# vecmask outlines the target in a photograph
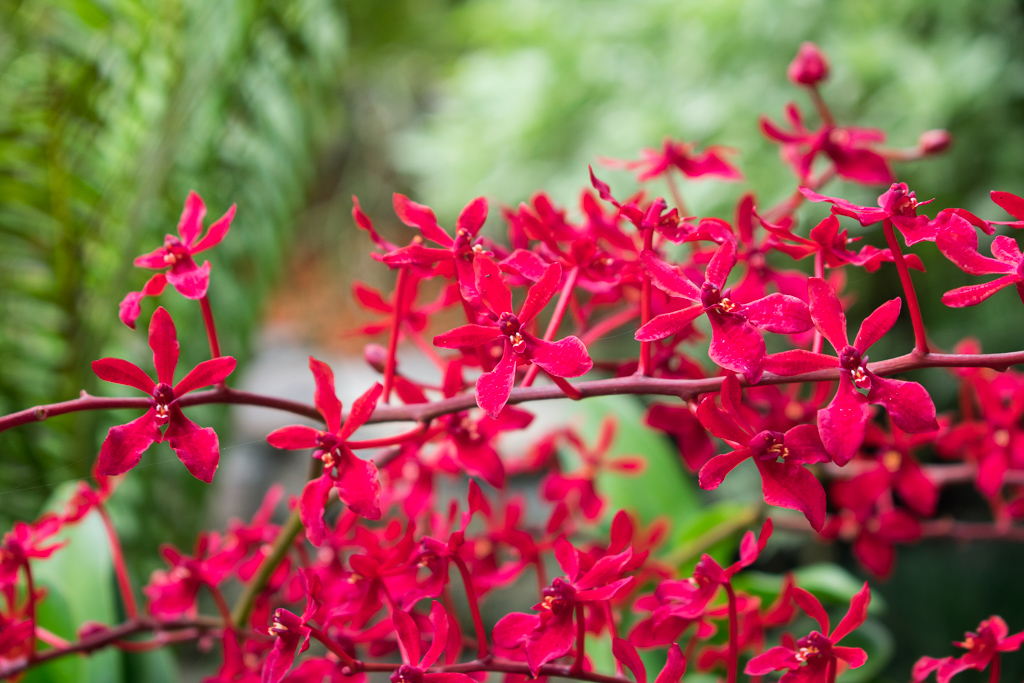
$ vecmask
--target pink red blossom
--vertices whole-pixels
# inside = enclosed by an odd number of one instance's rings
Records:
[[[129,423],[111,428],[101,448],[96,470],[99,475],[119,475],[135,467],[148,447],[155,442],[166,441],[193,476],[207,483],[211,482],[219,462],[219,440],[213,428],[201,428],[184,416],[178,404],[182,396],[201,387],[221,383],[234,369],[237,363],[233,357],[220,357],[202,362],[176,384],[172,386],[179,353],[179,348],[175,326],[169,314],[161,306],[152,315],[149,331],[149,342],[157,375],[156,383],[138,366],[122,359],[106,358],[92,362],[92,370],[103,380],[136,388],[150,395],[151,408],[142,416]]]

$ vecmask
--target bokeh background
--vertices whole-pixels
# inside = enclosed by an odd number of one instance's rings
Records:
[[[842,123],[883,128],[893,147],[912,146],[924,129],[947,128],[956,142],[945,156],[896,168],[920,197],[999,219],[988,190],[1024,190],[1024,1],[926,0],[716,0],[376,0],[1,0],[0,25],[0,414],[88,392],[111,395],[88,368],[94,358],[111,355],[149,362],[144,330],[130,331],[116,320],[117,302],[148,277],[131,266],[132,257],[157,246],[174,225],[190,188],[204,196],[213,219],[235,202],[239,210],[229,238],[214,252],[211,298],[225,350],[246,365],[274,333],[324,353],[359,354],[362,342],[343,335],[361,320],[348,295],[353,278],[387,286],[391,275],[367,257],[370,245],[349,219],[353,193],[386,234],[401,235],[389,203],[396,190],[432,206],[448,224],[468,200],[483,193],[497,205],[516,205],[541,188],[574,211],[588,165],[602,156],[629,158],[666,137],[734,147],[746,184],[694,183],[683,188],[693,212],[729,218],[738,195],[749,186],[766,206],[793,191],[794,179],[756,127],[759,113],[779,119],[786,101],[811,106],[785,78],[785,67],[805,39],[824,48],[834,67],[823,93]],[[1024,628],[1024,601],[1018,578],[1024,550],[1006,545],[927,543],[902,551],[894,578],[878,588],[889,606],[882,620],[895,647],[880,678],[906,681],[911,663],[922,654],[952,654],[948,642],[996,611],[1016,630]],[[107,428],[124,416],[83,413],[0,434],[0,528],[35,516],[65,483],[86,476]],[[163,540],[187,547],[211,506],[207,489],[189,477],[167,450],[126,480],[113,508],[140,578],[157,565],[156,544]],[[981,307],[952,313],[939,304],[938,293],[967,280],[926,245],[916,250],[926,261],[924,316],[934,341],[947,348],[969,331],[990,351],[1019,349],[1024,338],[1019,305],[1007,289]],[[198,362],[207,353],[197,308],[170,293],[161,298],[183,332],[182,365]],[[855,318],[898,290],[895,272],[884,271],[861,284]],[[952,388],[941,373],[921,375],[942,408],[951,405]],[[871,204],[880,190],[833,183],[828,192]],[[942,503],[970,515],[977,504],[970,491],[952,491]],[[210,408],[193,419],[222,426],[222,443],[230,440],[227,411]],[[861,576],[842,546],[813,551]],[[909,329],[874,351],[879,357],[909,348]],[[604,170],[620,196],[637,187],[629,174]],[[824,217],[822,207],[803,208],[804,223]]]

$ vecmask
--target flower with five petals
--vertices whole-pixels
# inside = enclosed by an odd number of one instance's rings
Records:
[[[223,356],[202,362],[175,385],[171,385],[179,355],[179,347],[174,322],[162,306],[152,315],[149,331],[149,341],[157,374],[156,383],[138,366],[122,359],[105,358],[92,362],[92,369],[103,380],[136,388],[150,395],[150,409],[141,417],[131,422],[111,428],[101,448],[96,470],[99,475],[119,475],[135,467],[146,449],[154,442],[166,441],[193,476],[207,483],[211,482],[219,462],[219,442],[213,428],[201,428],[186,418],[177,403],[184,394],[202,387],[220,383],[235,369],[235,358]]]

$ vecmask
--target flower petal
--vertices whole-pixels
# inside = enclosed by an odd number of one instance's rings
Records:
[[[345,440],[370,419],[383,392],[383,387],[379,382],[375,382],[373,386],[356,399],[353,404],[343,426],[338,434],[340,439]]]
[[[896,426],[908,433],[923,433],[937,430],[936,409],[930,396],[923,386],[915,382],[886,379],[871,375],[871,388],[868,395],[868,402],[881,404],[885,407]]]
[[[436,347],[452,349],[475,347],[494,340],[502,336],[500,330],[495,326],[488,326],[473,324],[467,324],[441,334],[434,337],[433,342]]]
[[[613,636],[612,653],[616,660],[631,671],[637,683],[647,683],[647,676],[646,669],[634,645],[629,641]]]
[[[194,300],[202,299],[206,294],[209,286],[209,276],[211,268],[209,261],[205,261],[203,265],[199,267],[167,271],[166,276],[167,280],[180,294],[186,298]]]
[[[372,461],[364,460],[353,455],[340,473],[340,478],[336,483],[340,498],[355,514],[370,520],[380,519],[381,513],[379,502],[381,487],[378,477],[378,471],[376,466]]]
[[[487,219],[488,211],[488,203],[486,198],[481,196],[470,201],[463,209],[457,219],[456,224],[456,230],[459,231],[465,230],[471,236],[475,236],[479,231]]]
[[[634,337],[636,341],[646,342],[659,340],[681,331],[704,312],[704,307],[698,303],[692,306],[675,311],[658,315],[653,318],[637,330]]]
[[[96,466],[96,474],[110,476],[122,474],[136,466],[140,460],[142,454],[152,443],[161,439],[161,434],[155,422],[155,409],[151,409],[142,416],[126,424],[112,427],[102,445]]]
[[[402,222],[409,226],[418,228],[424,237],[445,247],[451,247],[455,243],[452,239],[438,224],[435,214],[429,207],[412,201],[402,194],[397,193],[393,194],[393,205],[396,214]]]
[[[892,328],[898,318],[901,308],[901,298],[896,298],[886,302],[875,310],[863,321],[853,344],[862,354]]]
[[[644,271],[650,277],[653,284],[660,289],[671,296],[697,302],[701,299],[700,288],[689,279],[681,270],[666,263],[654,252],[650,250],[644,250],[640,256],[640,261]]]
[[[760,333],[744,321],[709,309],[708,314],[712,329],[712,337],[708,352],[710,359],[722,368],[743,374],[748,383],[753,384],[759,380],[763,372],[763,365],[765,354],[765,343]]]
[[[867,609],[871,599],[869,583],[865,582],[862,588],[852,598],[849,610],[829,637],[833,643],[837,643],[863,623],[867,616]]]
[[[190,248],[191,254],[195,254],[215,246],[223,240],[229,230],[236,211],[236,205],[233,204],[221,218],[211,225],[204,236]]]
[[[586,373],[593,367],[593,363],[583,342],[576,337],[570,336],[556,342],[548,342],[534,338],[528,341],[528,359],[551,375],[557,377],[578,377]]]
[[[495,316],[499,316],[504,312],[512,313],[512,301],[511,292],[503,277],[501,270],[492,258],[485,256],[479,256],[473,259],[475,274],[475,284],[482,301]]]
[[[153,359],[157,374],[158,381],[167,384],[173,384],[173,377],[179,355],[179,345],[174,324],[169,313],[162,307],[158,307],[152,316],[149,329],[149,344],[153,352]]]
[[[502,358],[492,371],[481,375],[477,380],[475,393],[478,406],[491,418],[496,419],[507,402],[511,392],[515,377],[516,363],[508,343]]]
[[[321,434],[320,430],[304,425],[291,425],[272,431],[267,437],[268,443],[275,448],[291,450],[296,450],[317,447],[317,440]]]
[[[119,304],[119,319],[131,329],[135,329],[135,323],[141,312],[141,299],[150,296],[159,296],[164,290],[167,283],[165,273],[156,273],[146,282],[141,291],[129,292]]]
[[[1022,277],[1016,274],[1010,274],[984,284],[964,286],[947,292],[942,296],[942,302],[946,305],[952,307],[965,307],[979,304],[1003,288],[1022,281]]]
[[[848,374],[844,372],[840,374],[839,386],[836,395],[827,407],[818,411],[818,428],[824,447],[837,465],[844,466],[854,455],[860,447],[865,437],[867,420],[871,414],[867,399],[856,390]]]
[[[655,683],[679,683],[681,676],[685,673],[686,665],[686,661],[678,644],[673,642],[668,651],[666,664],[656,678]]]
[[[91,366],[94,372],[100,379],[110,382],[137,388],[147,394],[152,394],[156,384],[142,369],[126,360],[114,358],[104,358],[92,362]]]
[[[333,434],[337,434],[341,425],[342,405],[336,394],[333,371],[327,363],[309,356],[309,366],[315,381],[314,403],[318,411],[323,417],[326,423],[327,431]]]
[[[842,350],[848,343],[845,314],[832,286],[823,279],[813,277],[808,279],[808,292],[810,304],[810,313],[815,325],[838,352]]]
[[[183,243],[187,246],[191,245],[199,235],[202,227],[202,221],[206,213],[206,207],[200,196],[194,191],[190,191],[186,199],[183,210],[177,228],[178,235]]]
[[[750,449],[744,448],[728,453],[718,455],[707,462],[701,469],[699,473],[699,485],[706,490],[712,490],[717,488],[732,469],[752,455]]]
[[[213,428],[201,428],[186,418],[176,405],[171,405],[170,418],[164,438],[191,474],[205,483],[211,483],[219,463],[219,440]]]
[[[720,289],[724,288],[729,275],[737,260],[736,248],[734,242],[728,241],[719,246],[708,265],[705,275],[705,280],[714,285]]]
[[[749,323],[755,327],[777,334],[793,334],[807,331],[813,327],[807,304],[796,297],[778,293],[773,293],[743,306],[742,313],[746,316]]]
[[[790,376],[823,369],[838,367],[838,358],[800,349],[796,349],[788,351],[766,355],[764,363],[764,370],[782,376]]]
[[[819,532],[824,524],[826,509],[826,498],[824,489],[818,479],[805,468],[800,466],[766,461],[756,458],[754,460],[761,474],[763,496],[766,503],[799,511],[803,513],[814,530]]]
[[[334,484],[333,480],[325,474],[306,483],[300,496],[299,505],[300,518],[306,530],[306,537],[313,546],[320,547],[325,537],[325,526],[323,518],[324,509],[331,489]]]
[[[219,383],[232,373],[236,366],[236,360],[228,355],[201,362],[180,381],[174,388],[175,397],[179,398],[184,394],[199,388]]]
[[[541,312],[553,296],[557,289],[562,275],[562,268],[558,262],[554,262],[546,268],[540,280],[534,285],[529,288],[518,317],[521,324],[525,325]]]

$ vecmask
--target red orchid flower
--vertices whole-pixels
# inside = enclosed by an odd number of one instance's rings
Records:
[[[662,339],[679,332],[705,312],[712,326],[712,338],[708,357],[722,368],[743,374],[750,384],[758,381],[763,371],[765,343],[759,331],[763,329],[778,334],[792,334],[806,331],[813,327],[806,304],[796,297],[775,293],[745,304],[732,301],[728,290],[724,290],[727,279],[737,260],[735,244],[726,242],[718,248],[707,267],[704,282],[698,286],[677,268],[668,265],[653,251],[645,250],[641,255],[641,263],[655,286],[671,296],[690,301],[690,305],[679,310],[655,316],[636,332],[635,339],[639,341],[653,341]]]
[[[871,245],[864,245],[859,252],[849,251],[847,244],[860,240],[860,237],[848,237],[848,230],[839,231],[840,224],[835,214],[831,214],[812,229],[808,238],[800,237],[787,230],[782,230],[772,227],[767,228],[778,238],[796,243],[792,245],[780,245],[775,248],[798,260],[819,252],[823,255],[825,267],[836,268],[848,264],[864,267],[867,272],[875,272],[883,262],[893,262],[894,258],[891,249],[880,249]],[[924,271],[924,266],[917,254],[907,254],[905,257],[908,268]]]
[[[489,310],[492,321],[490,325],[468,324],[434,337],[434,345],[443,348],[462,348],[479,346],[497,340],[502,340],[502,355],[496,366],[479,377],[476,384],[477,405],[492,418],[496,419],[508,400],[515,377],[516,365],[520,362],[536,364],[556,381],[561,378],[581,376],[594,366],[585,346],[577,337],[571,336],[556,342],[545,341],[527,332],[526,327],[544,308],[556,292],[561,276],[561,267],[557,262],[550,265],[539,282],[530,288],[518,315],[513,313],[511,292],[494,260],[483,255],[475,259],[476,280],[481,300]]]
[[[397,637],[403,663],[389,677],[392,683],[475,683],[474,679],[465,673],[447,672],[432,673],[427,670],[444,654],[446,663],[450,663],[454,654],[448,647],[450,626],[448,613],[440,603],[433,601],[431,605],[430,619],[434,627],[432,640],[427,652],[420,656],[421,648],[420,629],[411,615],[399,610],[392,611],[392,620]]]
[[[607,456],[615,441],[617,426],[615,417],[607,416],[602,421],[597,439],[593,447],[588,446],[572,428],[551,436],[556,440],[563,439],[572,445],[579,458],[581,466],[579,470],[570,474],[554,471],[546,477],[541,487],[542,497],[551,502],[565,501],[573,507],[578,507],[589,521],[594,521],[599,518],[604,506],[604,501],[597,492],[596,479],[602,470],[634,475],[641,473],[647,462],[640,456],[627,456],[609,460]]]
[[[219,440],[213,428],[201,428],[184,416],[178,404],[182,396],[194,390],[222,382],[236,367],[236,359],[224,356],[201,362],[176,384],[172,385],[179,354],[179,346],[174,323],[165,309],[160,306],[152,315],[149,331],[149,342],[157,375],[156,383],[138,366],[122,359],[105,358],[92,362],[92,370],[103,380],[136,388],[151,396],[151,408],[141,417],[129,423],[111,428],[101,448],[96,470],[99,475],[119,475],[135,467],[146,449],[154,442],[166,441],[193,476],[207,483],[211,483],[219,462]]]
[[[832,286],[822,279],[813,277],[808,279],[811,316],[816,326],[837,352],[838,358],[796,349],[776,354],[767,359],[765,368],[777,374],[788,375],[831,367],[840,369],[839,388],[831,403],[818,412],[818,429],[825,448],[839,466],[844,466],[863,444],[869,413],[868,403],[884,405],[896,427],[910,433],[923,433],[938,430],[935,406],[926,390],[919,383],[881,378],[867,369],[865,352],[896,323],[902,302],[898,297],[886,302],[865,319],[852,346],[848,341],[845,314]],[[866,398],[858,389],[868,389]]]
[[[646,668],[635,647],[630,641],[615,637],[613,639],[612,652],[616,660],[632,672],[636,683],[647,683],[647,675]],[[679,683],[686,669],[686,662],[681,649],[677,643],[672,643],[667,654],[666,664],[655,679],[655,683]]]
[[[764,549],[773,531],[773,523],[769,517],[764,523],[757,538],[751,530],[746,532],[740,544],[738,561],[723,569],[709,554],[704,554],[696,564],[692,577],[686,579],[664,581],[659,584],[654,594],[660,605],[651,615],[656,629],[667,619],[673,617],[690,620],[697,619],[704,615],[709,605],[721,587],[727,585],[738,571],[753,564]]]
[[[303,573],[299,575],[307,591],[307,604],[301,616],[297,616],[284,608],[280,608],[275,611],[271,625],[268,629],[268,635],[274,637],[274,644],[264,663],[262,675],[262,683],[280,683],[294,662],[297,647],[299,655],[308,649],[312,630],[307,624],[320,609],[321,580],[317,575]]]
[[[202,235],[202,222],[206,212],[205,204],[199,195],[192,191],[188,196],[177,228],[178,236],[167,234],[163,246],[134,260],[134,266],[158,270],[168,268],[166,272],[153,275],[140,292],[131,292],[121,301],[119,317],[129,327],[134,329],[136,320],[140,313],[140,302],[143,297],[160,295],[168,282],[183,296],[190,299],[202,299],[206,294],[209,283],[210,264],[207,260],[201,267],[196,265],[193,256],[219,244],[229,231],[236,209],[234,205]]]
[[[831,517],[820,533],[824,538],[835,539],[851,542],[853,555],[861,565],[874,575],[884,579],[890,576],[895,565],[895,545],[911,542],[921,537],[921,525],[910,513],[898,508],[876,513],[874,505],[867,507],[848,507],[842,494],[833,487],[831,491],[837,506],[843,508],[837,516]]]
[[[541,666],[570,652],[576,635],[573,614],[581,611],[584,604],[610,600],[629,588],[634,579],[630,577],[623,577],[623,573],[630,570],[633,557],[631,548],[614,555],[608,555],[596,561],[587,569],[583,569],[584,556],[563,537],[555,542],[555,557],[566,576],[555,580],[542,591],[542,601],[533,607],[539,614],[510,613],[498,621],[493,630],[493,639],[497,645],[509,649],[524,648],[531,675],[536,678]]]
[[[160,550],[169,566],[169,570],[155,570],[149,584],[142,590],[150,600],[149,612],[157,616],[171,616],[195,612],[198,591],[204,586],[215,588],[230,574],[239,557],[234,548],[225,547],[218,533],[203,533],[197,537],[192,558],[169,545],[163,545]]]
[[[820,195],[805,187],[800,188],[801,193],[811,201],[832,203],[832,213],[855,218],[865,227],[884,220],[890,220],[894,226],[900,230],[908,247],[920,241],[935,241],[939,231],[939,225],[944,221],[933,221],[926,216],[917,214],[918,207],[928,204],[934,199],[918,202],[915,193],[910,191],[906,183],[893,183],[888,190],[878,197],[878,207],[870,207],[855,205],[843,199]]]
[[[1015,240],[1005,235],[996,236],[991,245],[992,258],[983,256],[979,253],[977,230],[965,220],[957,216],[952,218],[946,227],[937,237],[936,244],[941,253],[966,273],[973,275],[1000,274],[999,278],[983,284],[965,286],[945,292],[941,300],[949,307],[963,307],[977,305],[1005,287],[1015,285],[1020,296],[1024,301],[1024,256]]]
[[[323,474],[305,485],[299,501],[300,515],[310,542],[319,547],[325,536],[323,513],[331,489],[336,487],[341,500],[357,515],[373,520],[380,519],[381,513],[379,504],[380,486],[376,465],[372,461],[360,459],[346,443],[347,439],[370,418],[383,391],[383,386],[377,383],[355,400],[347,418],[342,422],[342,403],[336,396],[333,372],[327,364],[310,356],[309,365],[317,385],[313,402],[326,423],[326,431],[303,425],[286,426],[270,433],[267,437],[268,443],[277,448],[293,450],[315,448],[313,456],[323,462]]]
[[[919,683],[927,678],[932,671],[936,671],[938,683],[948,683],[954,675],[968,669],[982,671],[995,661],[994,667],[998,667],[1000,652],[1017,652],[1024,642],[1024,632],[1008,636],[1009,630],[1004,620],[998,616],[993,616],[981,622],[976,632],[966,632],[964,642],[954,642],[956,646],[969,650],[962,656],[957,658],[949,657],[941,658],[921,657],[913,668],[912,675],[913,683]]]
[[[476,297],[473,264],[476,255],[487,253],[477,236],[487,218],[488,206],[486,198],[478,197],[465,206],[456,221],[455,237],[450,236],[438,223],[435,214],[429,207],[412,201],[403,195],[395,193],[393,197],[394,209],[400,220],[408,226],[418,228],[423,238],[438,244],[443,248],[431,248],[423,246],[421,242],[393,250],[383,256],[382,261],[393,268],[405,265],[420,266],[438,265],[441,269],[440,274],[446,277],[455,277],[458,281],[464,298],[470,300]]]
[[[601,159],[602,163],[611,167],[623,168],[637,172],[637,180],[643,182],[669,173],[672,169],[676,169],[685,176],[693,179],[710,176],[732,181],[742,179],[743,175],[723,158],[723,154],[734,151],[724,147],[716,146],[707,147],[703,152],[696,153],[693,144],[680,142],[665,138],[661,150],[646,148],[641,150],[641,160],[627,161],[612,159]]]
[[[829,618],[821,604],[813,595],[800,587],[795,590],[793,598],[805,612],[819,623],[822,631],[813,631],[808,635],[797,640],[794,646],[776,646],[750,660],[746,666],[745,673],[754,676],[761,676],[772,671],[786,671],[778,683],[814,683],[825,681],[829,667],[836,667],[840,659],[854,669],[862,666],[867,660],[867,655],[862,649],[837,645],[841,640],[865,621],[870,597],[869,585],[865,583],[862,589],[853,596],[849,610],[833,631],[829,635]]]
[[[780,153],[783,159],[793,170],[802,183],[809,183],[815,160],[819,154],[824,155],[831,161],[837,175],[846,180],[863,184],[876,184],[891,183],[895,178],[886,158],[872,147],[885,141],[885,133],[878,129],[855,127],[840,127],[826,123],[813,132],[804,125],[803,115],[797,105],[790,103],[785,107],[785,115],[791,130],[785,130],[764,116],[759,117],[762,133],[771,140],[781,144]]]
[[[817,478],[801,465],[826,462],[830,459],[814,425],[798,425],[784,432],[765,430],[755,433],[744,416],[741,404],[742,390],[735,375],[729,375],[723,383],[721,393],[721,409],[716,405],[713,396],[704,397],[697,410],[697,417],[705,428],[734,447],[732,452],[715,456],[702,467],[699,473],[699,485],[706,490],[716,489],[728,473],[746,459],[753,458],[761,476],[763,497],[768,504],[801,511],[815,530],[821,530],[825,515],[825,492]]]

